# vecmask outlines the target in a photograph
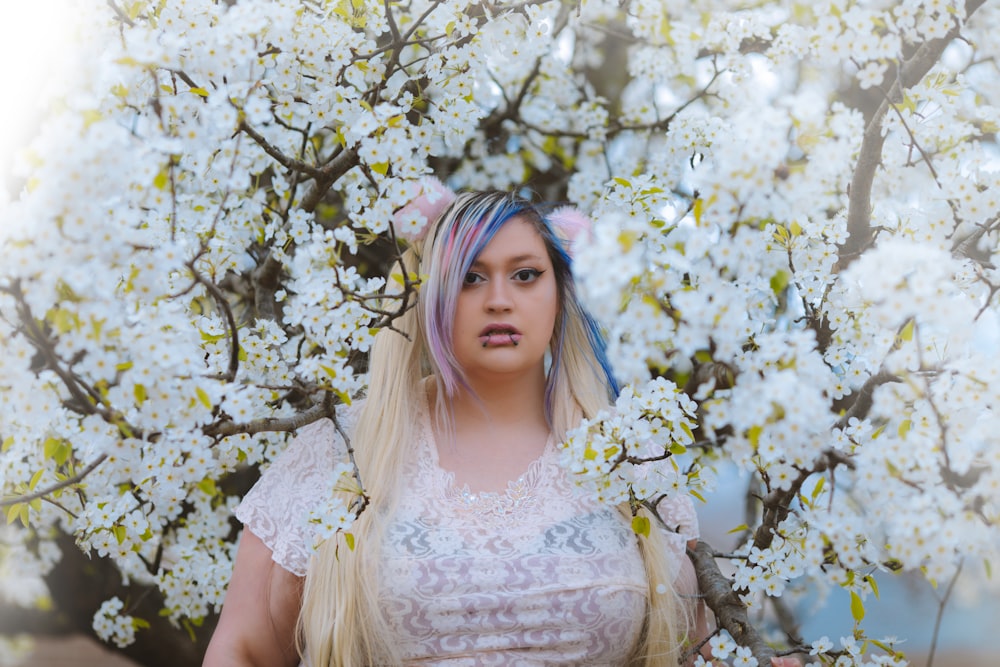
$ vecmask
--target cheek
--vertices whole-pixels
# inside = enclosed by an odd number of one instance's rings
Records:
[[[554,284],[545,300],[544,308],[546,320],[550,322],[553,328],[558,318],[558,314],[561,308],[560,300],[558,290]]]

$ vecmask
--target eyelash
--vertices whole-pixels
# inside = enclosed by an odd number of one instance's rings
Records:
[[[525,283],[532,283],[545,271],[532,268],[525,268],[515,271],[512,275],[518,282]],[[468,272],[463,280],[463,286],[473,286],[486,279],[482,276],[474,272]]]

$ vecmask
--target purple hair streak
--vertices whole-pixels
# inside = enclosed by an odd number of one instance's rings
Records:
[[[516,216],[533,224],[543,239],[553,266],[558,287],[560,308],[551,348],[552,361],[545,392],[545,413],[551,422],[554,380],[562,363],[563,346],[568,318],[579,319],[583,324],[594,361],[600,368],[600,373],[606,380],[609,396],[616,398],[619,388],[606,357],[605,344],[597,324],[586,312],[577,299],[571,269],[571,257],[543,213],[528,201],[509,192],[462,193],[439,219],[423,245],[421,266],[428,274],[420,292],[419,315],[431,362],[447,396],[454,396],[459,386],[469,389],[462,370],[453,353],[453,326],[457,300],[465,277],[478,256],[502,226]]]

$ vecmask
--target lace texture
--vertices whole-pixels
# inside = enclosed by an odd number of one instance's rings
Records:
[[[454,476],[440,467],[425,405],[417,438],[404,469],[404,484],[395,513],[389,520],[383,554],[380,600],[405,664],[444,667],[559,665],[625,665],[642,629],[647,587],[643,565],[629,520],[613,508],[600,505],[581,494],[558,463],[556,449],[549,443],[540,458],[502,493],[475,493],[455,484]],[[272,549],[274,562],[301,576],[308,563],[310,542],[304,520],[314,502],[328,493],[329,471],[343,453],[343,444],[329,421],[306,427],[261,478],[236,511],[240,520]],[[660,507],[669,525],[679,526],[677,534],[669,533],[670,555],[681,593],[694,594],[693,570],[684,554],[685,540],[698,536],[694,507],[686,497],[666,500]]]
[[[297,435],[263,473],[235,510],[235,516],[272,550],[272,559],[283,568],[298,576],[305,576],[312,551],[313,538],[307,519],[310,511],[323,499],[329,497],[333,470],[336,464],[347,459],[346,448],[332,421],[323,419],[299,429]],[[338,420],[347,433],[352,432],[359,407],[355,406],[338,409]]]

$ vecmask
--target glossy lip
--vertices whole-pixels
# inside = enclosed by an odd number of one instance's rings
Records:
[[[494,323],[484,327],[478,337],[482,347],[517,346],[523,335],[516,327],[505,323]]]
[[[522,334],[518,329],[512,325],[503,322],[490,324],[483,328],[479,335],[480,337],[495,334],[501,334],[505,335],[509,334],[521,336]]]

